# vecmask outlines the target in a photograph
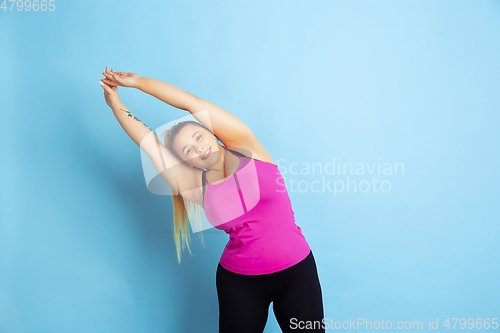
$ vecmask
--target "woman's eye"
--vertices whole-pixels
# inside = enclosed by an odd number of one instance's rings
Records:
[[[201,135],[199,135],[197,139],[199,142],[199,140],[201,137]]]

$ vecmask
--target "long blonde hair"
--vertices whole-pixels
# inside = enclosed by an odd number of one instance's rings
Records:
[[[181,253],[184,248],[187,248],[191,255],[192,253],[189,245],[190,239],[188,213],[187,214],[188,209],[190,211],[193,206],[195,213],[195,218],[198,223],[201,224],[201,221],[199,213],[199,205],[188,200],[183,198],[182,195],[177,194],[172,188],[172,198],[174,211],[173,214],[174,238],[175,239],[178,262],[181,263]],[[204,246],[202,232],[200,230],[200,236]],[[188,207],[186,207],[184,200],[186,200],[188,204]]]
[[[176,247],[178,261],[180,264],[182,252],[186,247],[189,251],[191,255],[192,253],[189,245],[190,241],[188,211],[194,210],[195,219],[201,228],[201,222],[199,209],[199,205],[185,198],[172,189],[173,213],[173,220],[174,236]],[[163,132],[164,141],[165,145],[182,163],[186,163],[177,153],[173,148],[173,140],[180,130],[182,128],[187,124],[191,124],[199,126],[214,134],[202,124],[194,121],[185,121],[175,125]],[[173,166],[175,174],[177,190],[179,188],[179,183],[176,168]],[[202,231],[200,231],[200,237],[204,246]],[[185,200],[188,203],[186,208]]]

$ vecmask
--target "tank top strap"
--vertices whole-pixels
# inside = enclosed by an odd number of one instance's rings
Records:
[[[246,158],[246,159],[258,161],[266,163],[270,163],[268,162],[266,162],[259,159],[257,159],[243,155],[243,154],[228,148],[228,150],[234,154],[239,156],[242,157]]]
[[[248,157],[238,152],[228,148],[228,150],[234,154],[239,156],[242,157],[248,158]]]
[[[206,189],[206,170],[202,170],[202,202],[204,208],[204,201]]]

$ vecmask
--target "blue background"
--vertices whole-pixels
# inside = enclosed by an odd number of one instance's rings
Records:
[[[372,321],[422,321],[427,331],[429,322],[438,319],[440,331],[446,318],[500,318],[499,202],[500,1],[167,1],[57,1],[54,12],[13,11],[0,11],[1,50],[0,55],[1,168],[0,247],[0,332],[217,332],[218,314],[214,272],[228,235],[212,230],[204,233],[205,248],[193,233],[193,256],[184,255],[182,265],[177,264],[172,231],[172,206],[171,197],[155,195],[147,191],[141,167],[140,151],[121,128],[106,104],[98,81],[105,66],[172,83],[235,114],[249,126],[282,169],[285,179],[308,184],[322,176],[290,173],[289,165],[339,162],[404,164],[404,174],[349,175],[325,175],[326,181],[375,180],[390,182],[390,191],[321,192],[289,190],[296,220],[314,252],[323,289],[325,317],[340,322],[365,318]],[[150,128],[158,127],[186,113],[137,90],[119,88],[121,101]],[[265,333],[280,332],[271,309]]]

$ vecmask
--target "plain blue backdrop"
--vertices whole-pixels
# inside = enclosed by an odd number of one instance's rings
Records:
[[[184,253],[182,265],[177,263],[172,231],[172,198],[147,191],[138,147],[129,139],[106,104],[98,81],[105,66],[169,82],[228,110],[246,122],[279,165],[286,182],[296,219],[315,255],[323,290],[325,317],[335,322],[366,320],[391,323],[421,321],[427,331],[429,322],[437,320],[442,332],[446,318],[472,318],[475,322],[500,317],[499,218],[500,2],[492,0],[448,1],[155,1],[55,1],[56,11],[17,11],[16,4],[0,10],[1,51],[0,56],[1,167],[0,248],[0,332],[120,332],[218,332],[218,315],[215,270],[228,235],[212,230],[204,232],[205,248],[195,233],[192,238],[194,256]],[[149,127],[155,128],[187,114],[137,90],[119,87],[121,101]],[[306,172],[314,162],[324,166],[334,161],[347,164],[345,172],[331,174]],[[270,309],[266,333],[281,332]]]

